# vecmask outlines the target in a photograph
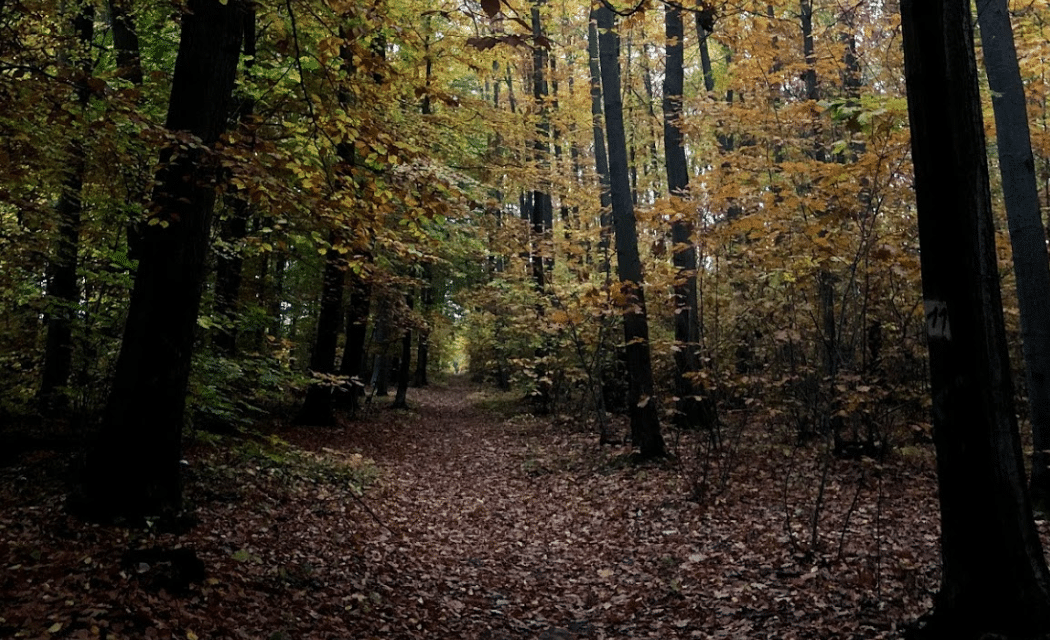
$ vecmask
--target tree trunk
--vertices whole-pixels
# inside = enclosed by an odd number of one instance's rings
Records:
[[[349,387],[346,392],[337,394],[337,405],[356,410],[358,401],[363,391],[363,381],[362,377],[367,336],[367,322],[369,317],[371,300],[371,284],[365,275],[350,272],[350,303],[347,310],[344,348],[340,364],[339,374],[349,380]]]
[[[215,314],[222,323],[214,337],[214,343],[217,349],[228,358],[237,354],[238,320],[239,302],[243,278],[244,261],[241,244],[247,235],[248,221],[252,214],[249,202],[231,186],[228,198],[228,217],[220,222],[219,228],[222,250],[217,252],[215,283]],[[256,55],[256,40],[255,9],[250,6],[245,13],[243,50],[245,62],[245,76],[249,77]],[[254,98],[243,94],[236,101],[234,112],[240,124],[248,124],[254,113]]]
[[[551,257],[547,254],[547,239],[553,220],[552,199],[549,186],[549,180],[546,174],[549,170],[550,134],[549,111],[546,102],[549,93],[546,76],[547,58],[546,49],[535,42],[533,48],[533,97],[539,116],[533,148],[535,163],[545,173],[541,183],[533,192],[533,199],[531,213],[531,223],[533,235],[532,275],[537,288],[542,291],[545,285],[545,273],[549,264],[553,267]],[[537,41],[544,37],[540,13],[540,2],[536,2],[531,9],[532,31],[533,36]]]
[[[333,246],[326,253],[323,271],[322,291],[315,339],[309,367],[312,374],[324,376],[335,374],[335,359],[343,302],[346,273],[344,262],[340,253],[334,245],[341,241],[333,231],[328,239]],[[310,384],[304,403],[295,419],[298,424],[325,426],[335,423],[334,402],[335,388],[330,382],[322,379]]]
[[[389,393],[389,380],[390,358],[387,353],[389,346],[387,342],[387,335],[388,325],[390,321],[388,303],[380,298],[380,305],[373,331],[373,342],[376,348],[371,378],[370,382],[372,387],[371,394],[386,397]]]
[[[611,283],[611,262],[610,249],[612,229],[611,210],[611,185],[604,130],[601,77],[596,10],[592,8],[589,17],[588,40],[588,49],[592,126],[596,171],[598,178],[600,208],[599,221],[599,271],[603,277],[604,286],[608,288]],[[617,439],[610,430],[606,416],[605,394],[603,373],[606,365],[599,359],[594,383],[598,388],[591,392],[597,397],[595,402],[599,421],[599,444],[613,444]]]
[[[75,139],[68,143],[67,163],[64,170],[56,212],[58,230],[53,257],[47,267],[47,331],[41,385],[38,398],[41,410],[46,413],[60,411],[67,406],[67,396],[61,389],[67,385],[72,367],[73,345],[72,337],[73,321],[80,302],[80,291],[77,280],[77,271],[81,222],[83,181],[87,163],[83,139]],[[77,103],[82,114],[90,99],[88,81],[92,72],[91,44],[94,32],[94,6],[86,2],[73,18],[73,29],[76,35],[75,48],[69,57]],[[79,138],[83,133],[73,134]]]
[[[1033,441],[1032,473],[1030,485],[1033,501],[1045,507],[1050,497],[1050,275],[1045,232],[1042,224],[1024,91],[1006,0],[979,0],[977,7],[981,41],[996,125],[996,137],[1002,183],[1013,254]]]
[[[109,13],[118,68],[117,75],[126,79],[136,86],[141,86],[143,82],[143,74],[141,64],[140,46],[134,24],[129,12],[128,0],[107,0],[107,8]]]
[[[941,520],[942,581],[931,618],[921,637],[950,638],[1008,637],[1027,638],[1050,632],[1050,579],[1025,486],[1021,447],[1015,416],[994,243],[994,233],[969,3],[958,0],[902,0],[901,11],[918,214],[924,304],[926,312]]]
[[[612,207],[617,259],[617,272],[626,303],[623,320],[628,370],[630,379],[628,403],[631,416],[631,435],[633,444],[638,447],[642,458],[664,457],[667,453],[661,432],[651,365],[649,335],[644,296],[642,267],[638,250],[636,224],[630,190],[619,71],[619,37],[615,29],[613,12],[603,4],[596,12],[599,41],[602,87],[609,151]]]
[[[611,270],[611,262],[609,253],[612,224],[611,217],[611,185],[603,122],[601,75],[599,57],[598,34],[595,10],[591,10],[588,33],[588,47],[592,123],[596,171],[599,178],[600,211],[600,236],[599,249],[601,253],[600,269],[608,283]]]
[[[414,379],[414,386],[419,387],[428,386],[428,379],[429,339],[430,327],[425,325],[418,331],[417,357]],[[423,281],[421,293],[421,310],[425,318],[433,305],[434,296],[433,269],[429,262],[422,265],[422,277]]]
[[[410,327],[406,326],[401,340],[402,346],[398,374],[398,384],[392,408],[398,408],[407,409],[407,391],[409,384],[411,372],[412,336],[412,331]],[[409,312],[413,311],[415,294],[411,293],[405,296],[405,302]]]
[[[713,427],[713,406],[709,399],[700,397],[704,390],[695,378],[700,370],[699,349],[698,298],[696,284],[696,254],[693,242],[693,223],[683,212],[675,212],[672,224],[672,259],[675,270],[674,289],[675,322],[676,404],[676,422],[683,427]],[[687,162],[682,134],[678,126],[681,115],[684,82],[683,55],[684,28],[681,9],[676,5],[665,5],[666,64],[663,90],[664,144],[666,170],[669,196],[674,200],[684,197],[689,182]]]
[[[707,93],[713,97],[713,92],[715,88],[715,81],[712,63],[710,56],[708,40],[711,33],[710,29],[713,25],[705,25],[705,20],[712,18],[701,9],[694,12],[696,33],[698,38],[698,43],[701,59],[701,69],[703,76],[704,86]]]
[[[166,149],[156,179],[151,220],[142,237],[144,248],[135,279],[126,327],[98,443],[88,456],[80,505],[86,515],[102,518],[176,514],[181,508],[180,458],[182,429],[193,342],[205,270],[217,171],[203,151]],[[241,1],[189,0],[182,24],[166,126],[169,130],[191,134],[208,146],[217,141],[226,124],[242,38],[244,5]]]

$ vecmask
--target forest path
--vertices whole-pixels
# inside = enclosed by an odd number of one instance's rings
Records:
[[[410,391],[411,410],[357,423],[367,432],[356,435],[356,449],[375,460],[382,471],[378,490],[370,491],[367,499],[388,529],[364,542],[367,562],[384,567],[394,584],[386,584],[377,575],[377,586],[392,593],[408,592],[416,596],[418,631],[423,637],[553,638],[601,637],[588,610],[601,604],[600,586],[612,573],[602,540],[611,524],[603,491],[595,492],[572,472],[589,472],[573,454],[587,437],[552,428],[548,422],[525,415],[509,416],[505,411],[509,397],[472,385],[463,378],[453,378],[448,384]]]
[[[381,471],[379,483],[365,496],[383,526],[361,514],[356,520],[365,576],[355,585],[357,604],[349,610],[373,637],[571,640],[581,638],[869,638],[893,636],[902,606],[925,605],[923,586],[906,584],[905,601],[889,606],[875,596],[878,580],[888,589],[887,575],[872,577],[879,548],[870,544],[873,518],[869,505],[859,506],[852,522],[862,522],[853,560],[804,561],[783,535],[784,514],[777,490],[785,459],[766,456],[740,457],[730,493],[718,500],[714,509],[687,500],[689,464],[664,463],[636,466],[626,463],[626,450],[601,449],[582,425],[513,413],[524,404],[456,377],[447,384],[410,390],[410,411],[391,411],[375,406],[364,419],[349,424],[328,446],[361,453],[375,460]],[[839,517],[845,513],[858,474],[846,465],[829,491]],[[795,525],[805,527],[803,514]]]
[[[446,384],[410,390],[410,411],[373,410],[342,432],[348,440],[332,441],[326,446],[359,452],[377,461],[381,481],[365,497],[384,527],[370,520],[358,523],[370,531],[359,536],[370,578],[359,587],[378,608],[389,612],[390,625],[408,625],[400,632],[428,638],[534,638],[567,640],[571,638],[700,637],[704,613],[697,602],[686,603],[677,577],[680,565],[689,563],[690,536],[699,536],[702,511],[684,499],[683,480],[670,465],[626,465],[626,450],[602,450],[585,427],[516,413],[524,405],[519,399],[454,378]]]

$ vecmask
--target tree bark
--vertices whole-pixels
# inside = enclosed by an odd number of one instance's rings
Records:
[[[107,0],[107,8],[109,13],[118,68],[117,75],[126,79],[136,86],[141,86],[143,82],[143,74],[141,63],[140,45],[134,23],[129,11],[129,0]]]
[[[994,244],[994,233],[969,3],[962,0],[902,0],[901,7],[906,76],[918,212],[924,304],[926,313],[941,521],[942,582],[930,621],[919,637],[966,638],[986,637],[1029,638],[1050,632],[1050,577],[1031,513],[1015,413]]]
[[[341,241],[333,230],[328,239],[333,246],[326,253],[323,270],[322,289],[316,334],[309,367],[312,374],[330,375],[335,373],[335,359],[343,302],[346,274],[345,266],[340,253],[334,246]],[[298,424],[327,426],[335,423],[334,402],[335,388],[329,381],[319,380],[310,384],[304,403],[295,419]]]
[[[349,387],[345,392],[337,393],[336,405],[356,410],[358,400],[363,392],[363,373],[365,349],[367,338],[367,322],[369,317],[371,301],[371,283],[364,274],[350,272],[350,301],[347,311],[344,348],[340,364],[339,374],[349,380]]]
[[[547,58],[546,49],[538,43],[544,37],[540,12],[540,2],[536,2],[531,8],[532,34],[537,41],[533,45],[533,97],[539,116],[533,148],[537,167],[545,172],[549,170],[550,136],[549,109],[546,103],[549,92],[546,76]],[[553,266],[551,256],[547,255],[547,240],[553,221],[552,198],[546,176],[533,192],[533,203],[530,220],[533,233],[532,275],[537,288],[542,291],[545,286],[545,274],[549,265]]]
[[[407,398],[407,391],[411,375],[412,331],[410,326],[405,326],[401,341],[402,345],[398,374],[398,383],[392,408],[408,409]],[[414,307],[414,293],[409,293],[404,299],[410,313]]]
[[[1042,223],[1023,83],[1020,72],[1006,0],[980,0],[977,5],[980,36],[996,125],[996,138],[1004,198],[1013,253],[1030,415],[1033,438],[1032,472],[1030,484],[1033,501],[1044,506],[1050,498],[1050,274],[1045,233]]]
[[[611,199],[617,259],[617,273],[626,302],[623,319],[627,361],[630,379],[628,403],[630,409],[632,443],[639,448],[642,459],[666,456],[665,444],[661,433],[657,402],[654,391],[647,317],[645,305],[643,272],[638,250],[636,225],[630,187],[619,71],[619,37],[616,31],[612,11],[603,4],[596,12],[599,42],[603,100],[608,142],[611,185]]]
[[[414,384],[418,388],[428,386],[429,346],[430,327],[425,324],[418,332],[417,354]],[[430,312],[434,299],[434,278],[432,266],[428,263],[424,263],[422,269],[421,310],[425,317]]]
[[[672,258],[675,274],[673,289],[675,313],[676,413],[676,422],[683,427],[711,427],[713,420],[711,400],[701,397],[703,390],[695,378],[700,370],[699,349],[698,298],[696,284],[696,255],[693,239],[693,223],[683,212],[675,212],[672,224]],[[689,185],[688,168],[682,133],[678,127],[682,109],[684,78],[684,28],[681,9],[676,5],[665,5],[665,69],[662,107],[664,122],[664,152],[669,196],[675,200],[683,198]]]
[[[128,319],[98,442],[87,458],[81,498],[73,501],[86,515],[103,518],[177,514],[182,505],[180,470],[182,429],[194,334],[201,295],[218,171],[200,146],[165,150],[156,179],[151,220],[143,235],[143,251],[132,291]],[[182,24],[166,126],[169,130],[198,139],[206,147],[216,142],[226,125],[242,39],[244,5],[241,1],[189,0]]]
[[[588,33],[588,49],[592,124],[596,170],[599,179],[600,215],[600,233],[599,250],[601,254],[600,270],[605,276],[607,283],[610,278],[611,266],[610,251],[612,223],[611,218],[611,185],[604,129],[603,117],[601,77],[599,55],[598,34],[595,10],[591,10]]]

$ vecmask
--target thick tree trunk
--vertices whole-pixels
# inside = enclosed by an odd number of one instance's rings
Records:
[[[205,269],[217,172],[205,152],[182,148],[176,156],[173,150],[165,151],[156,180],[151,221],[142,236],[143,250],[136,276],[123,341],[98,443],[87,458],[80,508],[93,517],[134,517],[176,514],[181,508],[180,466],[182,429],[193,341]],[[214,144],[226,125],[242,37],[244,4],[238,1],[189,0],[182,24],[166,126],[173,131],[190,133],[206,145]]]
[[[1020,72],[1006,0],[979,0],[977,6],[981,40],[996,126],[996,138],[1002,183],[1013,254],[1033,440],[1032,474],[1030,484],[1033,500],[1045,507],[1050,497],[1050,274],[1045,233],[1042,223],[1023,83]]]
[[[1050,632],[1050,580],[1025,485],[1002,312],[969,3],[962,0],[902,0],[901,11],[919,226],[924,305],[926,313],[941,516],[942,584],[924,637],[968,639],[983,637],[1029,638]]]
[[[627,361],[630,379],[628,403],[631,416],[631,435],[633,444],[638,447],[643,458],[661,457],[667,455],[660,428],[658,406],[654,391],[647,317],[645,305],[643,272],[638,250],[636,224],[631,196],[621,94],[619,64],[619,37],[615,29],[613,12],[603,4],[596,12],[599,42],[604,109],[608,139],[612,205],[617,261],[617,270],[622,292],[626,299],[623,321]]]
[[[38,398],[41,410],[47,414],[65,409],[67,396],[61,390],[67,385],[72,368],[73,354],[72,330],[76,310],[80,303],[80,291],[77,280],[77,271],[81,222],[83,181],[87,163],[83,139],[74,139],[68,145],[67,162],[63,174],[61,190],[55,212],[58,224],[54,253],[47,269],[47,331],[41,385]],[[92,70],[90,48],[94,32],[94,7],[86,2],[73,19],[73,29],[76,35],[75,50],[69,54],[77,103],[82,113],[91,98],[88,83]]]
[[[340,241],[336,233],[332,232],[329,239],[333,247],[326,252],[323,274],[322,289],[315,341],[311,354],[309,369],[313,374],[330,375],[335,373],[335,359],[343,302],[346,273],[345,264],[339,251],[333,246]],[[330,383],[320,379],[309,386],[305,400],[296,418],[298,424],[325,426],[335,423],[334,403],[335,387]]]

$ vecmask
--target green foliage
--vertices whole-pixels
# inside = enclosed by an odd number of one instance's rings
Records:
[[[298,398],[309,383],[309,378],[297,367],[292,366],[289,351],[291,345],[286,342],[271,341],[265,354],[254,354],[233,358],[224,357],[207,350],[199,350],[194,356],[189,395],[189,404],[194,410],[192,418],[195,427],[208,430],[231,431],[251,425],[267,415],[268,411],[285,409],[295,405]]]

